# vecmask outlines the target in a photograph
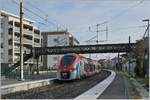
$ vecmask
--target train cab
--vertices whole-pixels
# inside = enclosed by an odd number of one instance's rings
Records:
[[[76,74],[75,66],[77,57],[78,58],[76,54],[68,54],[64,56],[63,56],[60,62],[58,69],[57,78],[60,80],[71,80],[75,78],[75,72]]]

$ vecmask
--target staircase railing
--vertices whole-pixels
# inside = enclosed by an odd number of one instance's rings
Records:
[[[12,72],[16,70],[16,68],[20,66],[20,61],[21,60],[17,61],[18,62],[9,67],[5,68],[4,73],[4,74],[6,77],[10,76]],[[25,54],[24,57],[24,62],[25,62],[29,59],[33,57],[33,53],[29,53],[31,54]]]

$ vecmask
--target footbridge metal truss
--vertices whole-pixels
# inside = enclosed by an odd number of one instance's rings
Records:
[[[111,53],[126,52],[132,51],[135,47],[135,43],[120,43],[118,44],[106,44],[90,45],[85,45],[69,46],[63,46],[47,47],[37,47],[33,48],[35,56],[46,55],[64,54],[69,53],[78,53],[82,54],[93,53]]]
[[[39,56],[44,55],[54,55],[58,54],[75,53],[85,54],[92,53],[110,53],[127,52],[132,52],[134,49],[136,44],[134,43],[121,43],[119,44],[107,44],[91,45],[85,45],[69,46],[65,46],[49,47],[36,47],[32,48],[32,52],[29,54],[24,55],[24,61],[26,61],[31,58],[33,57],[34,58],[37,60],[37,69],[38,67]],[[10,73],[18,67],[20,63],[20,61],[19,61],[7,69],[4,73],[8,76],[8,75],[12,75]],[[39,72],[38,68],[37,70],[37,74]]]

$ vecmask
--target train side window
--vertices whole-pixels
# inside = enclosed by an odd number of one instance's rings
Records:
[[[88,69],[88,63],[86,61],[84,67],[85,71],[89,70]]]
[[[84,62],[82,60],[82,65],[84,68]]]
[[[80,66],[82,66],[82,62],[80,60]]]

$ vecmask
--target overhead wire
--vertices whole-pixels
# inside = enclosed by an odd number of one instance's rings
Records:
[[[43,13],[47,19],[49,18],[54,22],[57,24],[59,24],[61,23],[59,23],[53,18],[48,15],[50,14],[48,14],[44,11],[36,6],[30,2],[26,1],[27,3],[28,4],[39,11],[41,12],[39,13]],[[59,26],[65,28],[65,26],[61,24],[61,25]]]
[[[109,29],[109,32],[112,32],[122,30],[132,29],[139,28],[144,28],[148,26],[146,25],[142,25],[138,26],[132,26],[124,27],[113,29],[114,28]],[[95,36],[91,38],[84,42],[88,42],[94,39],[95,38],[97,37]],[[105,30],[97,30],[100,32],[107,31]]]
[[[115,20],[117,20],[115,19],[121,16],[121,15],[129,11],[132,11],[130,10],[138,6],[144,2],[144,0],[140,0],[139,2],[126,9],[122,11],[118,14],[106,21],[107,22],[111,22]]]
[[[29,9],[25,7],[23,7],[25,10],[29,12],[38,17],[42,19],[46,22],[56,27],[57,29],[57,30],[61,27],[58,27],[58,25],[50,21],[46,18],[44,18],[38,14]],[[18,5],[20,5],[17,1],[13,0],[11,0],[12,2]]]
[[[106,20],[98,24],[108,23],[111,22],[115,20],[123,14],[129,11],[129,10],[134,8],[143,3],[145,0],[140,0],[139,2],[126,9],[122,11],[118,14],[114,16],[108,20]],[[93,26],[97,26],[95,25],[91,25],[91,27]]]
[[[106,20],[98,24],[104,25],[102,24],[107,24],[112,21],[113,21],[117,18],[119,17],[126,12],[131,9],[143,3],[145,0],[140,0],[139,2],[135,4],[124,10],[118,14],[108,20]],[[95,24],[96,25],[84,26],[83,26],[79,28],[76,28],[80,30],[88,27],[88,30],[91,30],[93,26],[94,27],[97,25]],[[111,9],[111,11],[112,11],[112,10]]]
[[[36,22],[33,23],[39,24],[42,25],[46,25],[46,23],[41,22],[38,20],[37,20],[30,16],[26,14],[24,14],[27,18],[34,19]],[[39,29],[39,25],[38,26]]]
[[[139,2],[124,10],[118,14],[108,20],[106,20],[101,23],[95,25],[89,26],[89,31],[92,29],[90,28],[96,26],[100,25],[107,24],[115,20],[116,20],[116,18],[120,17],[120,16],[131,9],[136,7],[144,2],[144,0],[140,0]],[[98,32],[102,31],[106,31],[104,30],[101,30]],[[96,30],[95,32],[97,32]],[[110,29],[109,30],[110,32]],[[87,41],[88,41],[88,40],[87,39]]]
[[[28,5],[29,5],[40,11],[40,13],[42,13],[47,16],[48,16],[47,13],[36,6],[31,3],[27,1],[26,1]]]
[[[144,0],[139,1],[141,2],[135,3],[137,4],[130,7],[131,8],[126,9],[122,12],[118,14],[109,20],[103,22],[98,25],[102,25],[111,21],[116,20],[113,18],[117,18],[118,17],[129,10],[130,9],[137,6],[138,5],[144,2]],[[51,24],[57,27],[58,30],[58,25],[48,20],[46,19],[48,18],[44,18],[38,14],[27,8],[23,7],[25,10],[29,12],[42,19],[50,24]],[[35,6],[33,7],[35,8],[44,14],[47,15],[44,11],[40,9]],[[12,0],[15,4],[19,5],[19,3],[14,0]],[[32,6],[33,6],[31,3],[29,4]],[[101,30],[99,31],[103,31],[105,30]],[[29,3],[29,2],[28,1],[28,3]],[[29,16],[28,15],[28,17],[29,17]],[[109,30],[110,32],[110,29]],[[117,28],[117,30],[118,30],[118,29]]]
[[[112,29],[114,28],[109,28],[109,32],[112,32],[122,30],[132,29],[139,28],[144,28],[148,26],[146,25],[142,25],[138,26],[133,26],[123,27]],[[98,30],[99,32],[103,32],[107,30],[105,29],[103,30]],[[93,32],[97,32],[95,31],[90,31]]]

